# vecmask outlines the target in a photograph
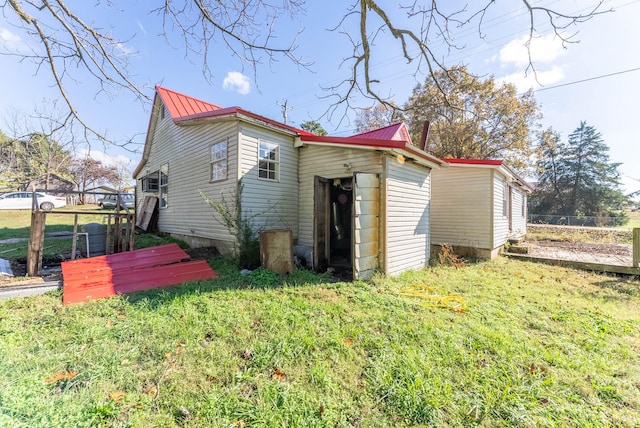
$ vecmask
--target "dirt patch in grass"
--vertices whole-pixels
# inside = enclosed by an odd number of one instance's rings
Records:
[[[526,240],[515,245],[521,249],[526,246],[526,252],[529,256],[547,259],[563,260],[608,265],[631,266],[633,257],[632,238],[631,230],[566,226],[534,225],[528,225]],[[524,253],[521,251],[512,251],[516,253]]]
[[[529,246],[530,250],[535,252],[542,253],[549,249],[559,249],[572,252],[608,255],[625,256],[632,257],[632,246],[625,244],[588,243],[586,242],[559,241],[547,239],[542,240],[525,242],[524,245]]]

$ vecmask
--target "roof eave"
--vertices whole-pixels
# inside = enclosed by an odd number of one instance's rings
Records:
[[[149,155],[149,148],[151,143],[151,139],[152,131],[155,127],[157,123],[157,119],[158,115],[156,111],[156,107],[158,98],[160,98],[161,102],[164,104],[156,89],[152,105],[152,109],[150,117],[142,156],[140,162],[133,172],[132,174],[132,178],[136,179],[137,175],[139,174],[146,163],[148,159]]]
[[[330,147],[337,147],[353,149],[364,149],[384,151],[402,155],[413,160],[422,165],[432,168],[438,168],[447,166],[446,162],[421,150],[405,141],[397,140],[385,140],[365,139],[337,137],[317,136],[301,136],[298,143],[296,143],[299,147],[305,144],[318,145]]]

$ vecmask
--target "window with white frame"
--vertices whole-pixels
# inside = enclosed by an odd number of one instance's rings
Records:
[[[524,193],[522,193],[521,196],[521,214],[524,219],[526,216],[526,198]]]
[[[212,145],[210,149],[210,181],[217,181],[226,179],[228,170],[227,163],[227,140],[223,141]]]
[[[258,161],[259,165],[258,166],[259,178],[263,179],[276,181],[279,180],[279,148],[277,144],[272,143],[260,140],[259,142]]]
[[[503,182],[503,190],[502,211],[502,216],[504,217],[508,217],[509,215],[509,186],[507,182]]]
[[[162,166],[159,172],[159,196],[158,194],[160,208],[164,208],[168,207],[168,163]]]

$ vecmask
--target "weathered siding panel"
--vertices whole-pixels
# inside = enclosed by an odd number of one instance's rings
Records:
[[[240,131],[240,146],[241,150],[240,163],[240,173],[242,178],[243,190],[242,200],[243,212],[246,216],[253,216],[252,221],[256,229],[279,229],[284,228],[292,230],[294,240],[298,238],[298,157],[297,149],[293,147],[294,138],[249,124],[242,124]],[[279,180],[259,179],[258,168],[258,145],[260,140],[279,145]]]
[[[381,154],[367,150],[346,149],[318,146],[306,146],[299,149],[299,220],[299,243],[304,245],[313,246],[314,190],[314,177],[319,176],[329,179],[351,177],[356,172],[382,173]]]
[[[359,279],[366,280],[371,279],[376,270],[379,266],[379,232],[380,196],[380,180],[377,174],[356,173],[354,183],[354,221],[356,225],[353,232],[354,233],[353,240],[354,279]],[[358,228],[356,224],[365,225],[369,224],[375,226],[370,228]]]
[[[214,211],[199,194],[200,189],[213,199],[219,199],[222,194],[228,202],[233,202],[236,187],[238,130],[237,122],[232,121],[186,126],[176,126],[167,114],[163,120],[159,118],[149,153],[149,159],[138,177],[139,179],[151,172],[157,171],[164,165],[168,165],[168,206],[159,210],[158,226],[160,231],[180,235],[206,238],[226,242],[231,246],[233,238],[222,224],[214,218]],[[210,146],[225,139],[228,141],[228,178],[222,181],[210,182]],[[157,193],[148,193],[142,192],[140,179],[137,186],[139,202],[143,200],[145,195],[157,195]]]
[[[455,167],[432,170],[431,239],[432,243],[483,249],[491,249],[491,241],[492,237],[491,222],[492,209],[491,205],[492,173],[490,169]]]
[[[494,201],[493,212],[494,220],[492,249],[498,248],[506,243],[509,233],[509,217],[504,215],[503,206],[504,197],[509,191],[505,192],[505,188],[508,184],[504,176],[495,170],[493,172],[493,189]]]
[[[410,269],[422,269],[428,264],[430,252],[430,201],[431,193],[430,170],[424,167],[407,163],[401,164],[393,158],[386,158],[386,241],[385,270],[388,275],[394,275]]]

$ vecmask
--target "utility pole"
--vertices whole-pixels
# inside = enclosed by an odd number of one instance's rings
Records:
[[[293,110],[293,108],[288,106],[288,100],[284,100],[284,104],[282,104],[279,102],[275,103],[282,108],[283,118],[284,125],[285,124],[287,124],[288,116],[288,111]]]

